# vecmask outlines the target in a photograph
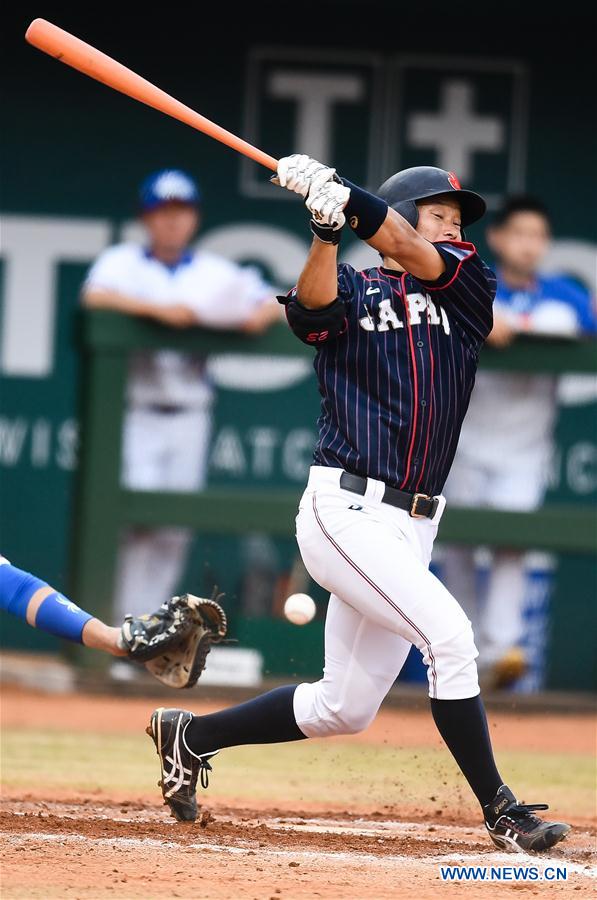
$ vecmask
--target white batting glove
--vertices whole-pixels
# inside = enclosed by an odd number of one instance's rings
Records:
[[[318,224],[331,226],[335,229],[340,229],[345,223],[345,217],[343,211],[350,197],[350,188],[336,182],[331,181],[324,184],[315,190],[311,189],[305,204]]]
[[[294,154],[279,160],[277,168],[277,180],[280,185],[306,198],[310,191],[319,187],[332,179],[336,170],[327,166],[304,154]]]

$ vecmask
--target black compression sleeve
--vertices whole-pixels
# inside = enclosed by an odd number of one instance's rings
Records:
[[[343,177],[342,182],[345,186],[350,188],[350,196],[344,212],[347,222],[356,235],[363,240],[368,240],[377,232],[385,220],[388,210],[388,204],[380,198],[355,185]]]

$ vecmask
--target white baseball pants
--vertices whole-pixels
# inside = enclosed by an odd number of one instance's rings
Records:
[[[331,593],[325,627],[325,668],[320,682],[299,684],[293,698],[296,722],[308,738],[361,731],[369,725],[400,671],[413,643],[421,652],[428,671],[429,696],[440,699],[465,699],[479,694],[476,661],[477,654],[471,624],[459,604],[428,568],[433,544],[446,501],[442,496],[434,519],[415,519],[406,512],[382,502],[384,482],[368,478],[365,496],[340,488],[341,468],[312,466],[296,519],[296,535],[303,561],[311,577]]]
[[[135,407],[127,411],[124,426],[122,483],[132,490],[198,491],[205,483],[208,450],[211,431],[211,410],[207,408],[193,408],[170,415]],[[164,527],[155,529],[130,529],[120,542],[115,581],[114,621],[119,624],[127,613],[137,616],[153,610],[172,595],[182,574],[193,534],[189,528]]]
[[[457,595],[462,606],[472,623],[480,652],[479,668],[486,669],[491,667],[513,647],[521,645],[525,636],[524,610],[527,584],[526,553],[519,551],[495,548],[485,602],[479,597],[475,559],[475,547],[459,546],[445,546],[442,567],[444,584]],[[508,457],[498,462],[482,464],[472,459],[470,447],[459,447],[444,491],[449,503],[460,506],[472,506],[525,512],[537,509],[542,503],[547,487],[547,463],[550,448],[543,443],[531,452]]]

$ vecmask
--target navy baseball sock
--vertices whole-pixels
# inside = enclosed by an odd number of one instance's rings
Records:
[[[437,728],[476,796],[482,806],[490,802],[504,782],[500,776],[495,764],[485,712],[481,697],[477,696],[469,699],[449,700],[431,699],[431,710]]]
[[[238,745],[295,741],[306,738],[305,734],[300,730],[296,722],[293,709],[293,697],[297,685],[290,685],[277,688],[246,702],[212,714],[201,716],[194,716],[185,729],[184,738],[189,750],[197,754]]]

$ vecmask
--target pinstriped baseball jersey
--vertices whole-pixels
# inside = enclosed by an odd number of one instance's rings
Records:
[[[474,382],[479,351],[492,326],[492,307],[496,286],[495,276],[478,255],[472,243],[444,242],[435,245],[446,263],[446,272],[435,282],[423,282],[406,273],[377,267],[358,272],[345,263],[338,266],[339,296],[346,306],[346,328],[336,339],[319,343],[314,363],[322,399],[318,439],[314,453],[314,464],[341,467],[355,474],[372,477],[405,491],[440,494],[449,471]]]

